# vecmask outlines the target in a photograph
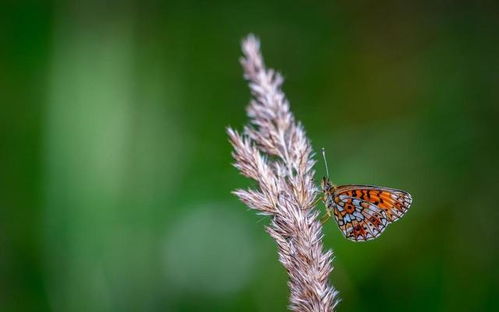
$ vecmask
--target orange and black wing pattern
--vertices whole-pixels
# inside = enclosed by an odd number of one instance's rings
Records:
[[[353,241],[365,241],[374,239],[380,236],[385,229],[387,225],[399,219],[406,213],[412,202],[412,198],[410,194],[404,191],[390,188],[367,185],[345,185],[336,187],[326,195],[332,197],[328,202],[328,208],[333,210],[334,215],[340,229],[347,238]]]

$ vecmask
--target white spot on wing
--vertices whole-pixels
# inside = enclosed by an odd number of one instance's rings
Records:
[[[365,218],[364,217],[360,212],[356,211],[352,214],[357,218],[357,220],[361,221]]]
[[[344,218],[345,222],[347,222],[347,223],[351,222],[350,215],[351,214],[346,214]]]

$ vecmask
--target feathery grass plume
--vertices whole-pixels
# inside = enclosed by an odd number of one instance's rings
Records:
[[[243,56],[241,63],[244,69],[244,77],[248,80],[253,98],[246,110],[251,122],[244,128],[244,134],[240,134],[231,128],[227,129],[233,149],[234,166],[245,176],[258,182],[258,189],[239,190],[233,191],[245,204],[259,213],[271,216],[271,221],[265,230],[277,241],[279,259],[289,274],[290,302],[289,308],[293,311],[334,311],[337,303],[337,292],[328,282],[328,277],[332,270],[332,250],[324,251],[322,243],[322,225],[318,219],[319,213],[314,206],[317,189],[313,182],[313,167],[315,163],[311,146],[302,125],[296,121],[290,110],[289,103],[281,89],[283,77],[272,69],[266,69],[261,55],[259,40],[251,34],[242,43]]]

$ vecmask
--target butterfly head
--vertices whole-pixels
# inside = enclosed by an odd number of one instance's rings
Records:
[[[321,181],[321,188],[323,192],[332,192],[334,190],[335,186],[330,182],[329,178],[325,177],[323,177]]]

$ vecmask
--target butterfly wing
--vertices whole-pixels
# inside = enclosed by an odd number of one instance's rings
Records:
[[[390,188],[365,185],[343,185],[335,188],[333,197],[334,207],[334,214],[340,228],[346,238],[355,241],[364,241],[373,239],[379,237],[389,223],[396,221],[404,215],[412,203],[412,198],[410,194],[404,191]]]

